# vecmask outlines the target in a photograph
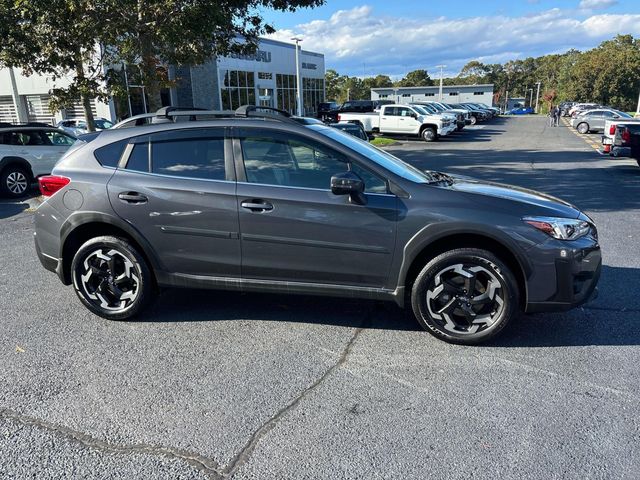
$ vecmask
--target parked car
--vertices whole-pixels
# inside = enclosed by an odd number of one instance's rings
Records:
[[[243,106],[235,116],[214,121],[176,122],[98,132],[64,158],[40,183],[45,199],[35,214],[35,248],[43,267],[56,273],[65,285],[72,285],[81,302],[93,313],[112,320],[130,319],[143,312],[161,287],[188,287],[352,297],[392,301],[411,309],[420,325],[438,338],[454,343],[478,344],[500,333],[521,307],[527,312],[565,310],[590,300],[601,271],[601,253],[594,221],[574,206],[544,194],[520,188],[456,177],[435,171],[421,171],[351,135],[325,125],[303,125],[280,115],[271,115]]]
[[[456,124],[457,130],[460,131],[467,125],[471,125],[470,114],[468,110],[454,108],[446,104],[438,102],[415,102],[411,105],[419,105],[426,109],[432,113],[443,113],[450,114],[454,117],[453,120]]]
[[[434,115],[438,116],[443,119],[447,120],[456,128],[452,131],[458,131],[458,121],[459,119],[457,114],[444,110],[440,110],[432,105],[415,103],[411,103],[410,106],[414,107],[418,112],[424,115]],[[464,121],[461,122],[464,123]]]
[[[88,132],[86,120],[74,119],[69,119],[58,122],[57,127],[62,130],[71,135],[78,136]],[[102,130],[111,128],[115,125],[107,119],[98,117],[94,119],[95,129],[98,130]]]
[[[50,173],[56,163],[67,150],[76,141],[75,137],[52,127],[22,126],[17,125],[8,127],[0,128],[0,195],[11,197],[20,197],[26,193],[36,177]]]
[[[519,107],[510,110],[506,112],[506,114],[511,115],[520,115],[533,114],[535,110],[531,107]]]
[[[594,109],[583,112],[571,119],[571,126],[576,129],[579,133],[584,134],[592,132],[604,132],[606,120],[625,119],[634,118],[625,112],[609,109]]]
[[[388,100],[350,100],[345,102],[337,109],[328,112],[325,116],[325,121],[334,123],[339,122],[338,116],[343,113],[360,113],[373,112],[379,109],[382,105],[391,104],[395,102]]]
[[[640,118],[618,118],[616,119],[607,119],[604,123],[604,130],[602,133],[602,149],[603,153],[608,153],[613,155],[620,152],[613,148],[617,146],[620,147],[620,143],[615,142],[620,142],[620,138],[617,126],[629,123],[640,123]]]
[[[570,116],[569,112],[572,106],[573,107],[576,103],[577,102],[568,101],[564,101],[566,102],[562,102],[557,106],[560,108],[561,114],[564,117]]]
[[[427,114],[427,112],[408,105],[383,105],[379,112],[351,113],[339,113],[339,122],[346,122],[359,123],[367,133],[374,132],[397,135],[416,135],[429,142],[434,141],[440,136],[448,135],[456,128],[454,123],[439,115]]]
[[[331,127],[336,128],[352,135],[365,141],[368,141],[373,138],[373,135],[366,133],[361,125],[354,123],[343,122],[341,123],[336,123],[330,124]]]
[[[323,102],[318,104],[317,111],[317,118],[323,121],[327,121],[333,117],[332,112],[338,110],[340,106],[337,102]]]
[[[585,111],[600,108],[607,108],[603,106],[593,103],[578,103],[574,105],[569,109],[569,116],[574,117]]]
[[[466,104],[452,104],[453,107],[462,109],[466,109],[469,113],[470,124],[473,125],[481,121],[485,121],[489,119],[489,116],[487,112],[477,107]]]

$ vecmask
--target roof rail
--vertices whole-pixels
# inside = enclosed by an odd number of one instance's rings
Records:
[[[247,117],[245,118],[253,117],[269,119],[299,125],[299,122],[295,120],[289,112],[272,107],[249,105],[244,105],[235,110],[235,117]]]

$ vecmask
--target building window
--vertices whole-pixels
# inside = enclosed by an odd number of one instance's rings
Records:
[[[230,110],[234,110],[243,105],[256,105],[254,72],[229,70],[224,73],[223,86],[221,90],[222,104],[222,109]]]
[[[303,97],[304,115],[309,116],[316,116],[317,112],[318,104],[325,101],[324,92],[324,79],[312,78],[303,78]]]
[[[379,98],[383,99],[381,98],[388,98],[389,95],[387,94],[380,94],[379,97]]]
[[[484,92],[474,92],[474,95],[484,95]]]
[[[403,92],[402,97],[410,97],[411,95],[412,94],[404,93]]]
[[[424,96],[435,96],[435,94],[433,93],[424,93]]]
[[[296,113],[296,76],[294,75],[276,74],[277,99],[278,103],[277,108],[293,113]]]
[[[258,72],[258,79],[263,80],[272,80],[273,76],[274,75],[270,72]]]
[[[451,96],[456,96],[460,94],[457,92],[449,92],[448,95]]]

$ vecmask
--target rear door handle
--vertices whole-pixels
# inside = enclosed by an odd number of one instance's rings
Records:
[[[118,195],[118,198],[125,203],[136,204],[142,204],[147,203],[148,199],[147,197],[137,192],[123,192]]]
[[[273,210],[273,205],[267,202],[260,200],[246,200],[242,202],[240,206],[253,212],[265,212]]]

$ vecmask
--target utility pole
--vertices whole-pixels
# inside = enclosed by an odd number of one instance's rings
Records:
[[[443,68],[447,65],[439,65],[435,67],[440,69],[440,73],[439,92],[439,101],[442,102],[443,100]]]
[[[638,103],[637,110],[635,116],[636,117],[640,118],[640,93],[638,99]]]
[[[536,98],[535,111],[536,115],[538,112],[539,98],[541,82],[539,80],[537,83],[537,91]]]
[[[295,55],[296,69],[296,87],[297,109],[297,116],[303,116],[303,109],[301,91],[300,63],[299,60],[299,43],[302,39],[294,36],[291,40],[295,41],[295,47],[296,51]]]
[[[510,91],[506,90],[505,99],[505,108],[504,106],[505,113],[508,109],[508,106],[509,92]]]

